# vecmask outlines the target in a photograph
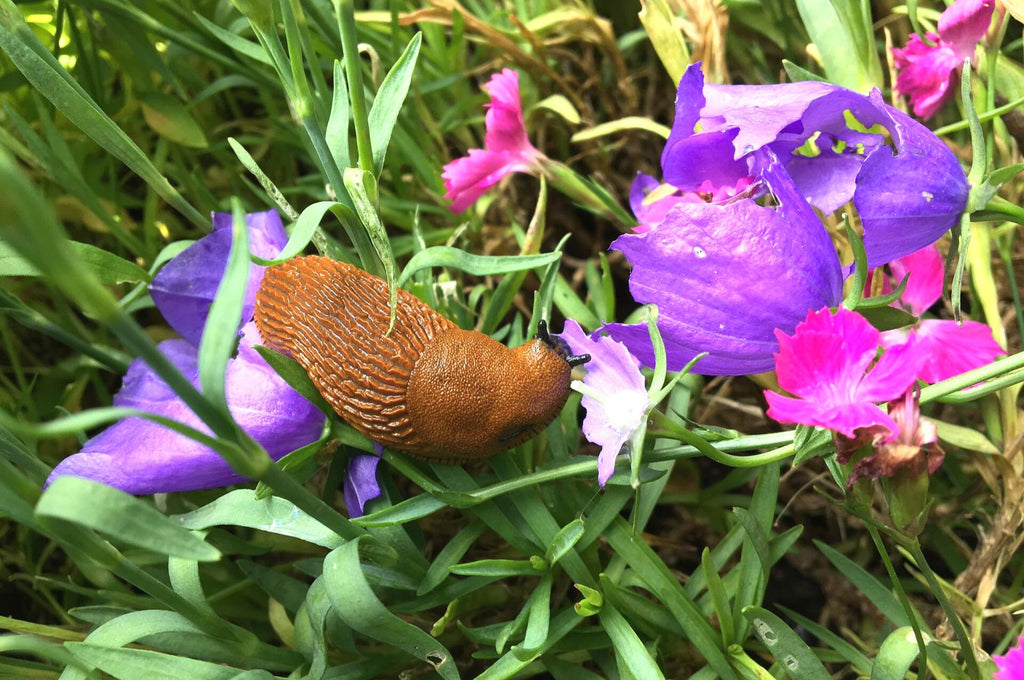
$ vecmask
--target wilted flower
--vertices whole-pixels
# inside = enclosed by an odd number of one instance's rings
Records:
[[[1018,638],[1017,644],[1009,649],[1005,655],[993,655],[992,658],[998,669],[994,676],[994,680],[1024,680],[1024,636]]]
[[[917,34],[912,34],[905,48],[893,48],[894,65],[898,72],[895,91],[908,97],[915,114],[924,119],[929,118],[951,99],[956,90],[957,77],[965,59],[973,60],[977,44],[985,35],[990,25],[996,0],[958,0],[941,13],[938,23],[938,34],[929,32],[927,38],[931,45],[925,43]]]
[[[743,375],[771,370],[776,347],[775,328],[791,331],[813,309],[835,306],[841,301],[842,276],[838,256],[822,224],[776,158],[767,149],[757,153],[758,190],[771,193],[778,207],[761,206],[746,197],[720,203],[676,203],[657,226],[645,234],[620,236],[611,247],[624,253],[633,266],[628,287],[637,302],[658,304],[658,325],[666,346],[669,370],[680,370],[702,351],[710,353],[694,366],[697,373],[712,375]],[[613,338],[622,341],[643,364],[653,367],[654,357],[646,324],[611,324],[603,327]]]
[[[883,332],[881,336],[881,345],[887,349],[904,343],[912,331],[925,359],[918,377],[928,383],[935,383],[985,365],[1006,352],[994,339],[991,329],[986,324],[965,319],[961,324],[953,320],[923,319],[910,327]],[[890,263],[891,280],[887,280],[882,291],[907,278],[907,285],[897,304],[918,318],[940,299],[943,290],[944,268],[942,255],[934,244],[910,255]]]
[[[591,359],[585,364],[586,374],[582,382],[574,380],[572,387],[583,394],[581,404],[587,412],[581,429],[587,440],[602,447],[598,457],[598,482],[603,487],[614,471],[616,457],[641,425],[649,404],[644,382],[637,361],[623,344],[606,337],[593,339],[586,335],[576,321],[568,320],[559,337],[567,343],[574,355],[590,354]]]
[[[462,213],[487,190],[507,175],[516,172],[529,172],[537,168],[543,154],[531,144],[526,134],[519,92],[518,74],[510,69],[505,69],[493,76],[484,88],[491,98],[485,118],[486,129],[483,149],[470,149],[467,156],[456,159],[446,165],[442,176],[447,190],[445,197],[452,200],[451,210],[456,213]]]
[[[82,451],[65,459],[51,472],[50,481],[62,474],[87,477],[135,494],[192,490],[228,485],[242,480],[215,451],[185,436],[143,418],[133,417],[117,423],[84,443]],[[326,417],[284,382],[253,348],[260,340],[252,318],[253,302],[264,268],[251,264],[241,323],[245,322],[237,355],[229,361],[225,379],[226,399],[235,422],[276,459],[319,438]],[[210,307],[227,264],[232,240],[232,215],[216,212],[213,217],[214,231],[171,260],[155,278],[151,288],[156,305],[183,338],[164,341],[158,348],[198,388],[198,346]],[[130,367],[113,404],[142,410],[176,420],[204,432],[210,432],[176,394],[139,358]],[[276,211],[246,215],[253,253],[268,260],[277,256],[288,239]],[[362,491],[363,498],[371,497],[377,482]]]
[[[660,158],[665,182],[684,192],[696,192],[707,183],[716,188],[735,189],[744,178],[758,178],[758,150],[768,148],[776,155],[802,195],[817,209],[830,214],[852,199],[862,223],[869,266],[878,266],[934,242],[958,221],[967,204],[969,185],[957,158],[930,130],[885,103],[877,90],[866,96],[828,83],[812,81],[771,85],[705,85],[698,63],[689,67],[679,83],[674,124]],[[879,125],[889,134],[890,147],[884,135],[868,131]]]
[[[833,314],[828,308],[810,312],[804,322],[798,325],[792,337],[778,330],[779,351],[775,356],[779,386],[797,397],[789,397],[770,391],[764,393],[770,407],[766,414],[778,422],[794,423],[831,429],[851,439],[857,438],[860,430],[871,428],[873,432],[883,432],[886,440],[896,438],[900,426],[876,404],[902,397],[915,382],[924,358],[913,341],[890,349],[876,361],[880,333],[856,312],[840,308]]]

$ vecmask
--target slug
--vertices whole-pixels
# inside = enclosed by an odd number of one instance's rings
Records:
[[[571,356],[565,341],[549,336],[543,321],[537,338],[512,350],[480,332],[463,330],[405,290],[398,290],[396,323],[390,335],[387,283],[382,279],[343,262],[307,255],[267,269],[255,302],[255,320],[265,346],[296,359],[337,414],[358,431],[381,444],[422,459],[438,462],[460,462],[493,455],[531,439],[552,421],[566,402],[569,392],[571,368],[590,359],[589,355]]]

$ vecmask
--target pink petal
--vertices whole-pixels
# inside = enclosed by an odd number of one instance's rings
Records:
[[[911,335],[907,343],[886,350],[876,364],[864,377],[858,386],[856,393],[858,400],[875,402],[892,400],[902,395],[917,379],[920,371],[928,356],[928,348]]]
[[[992,658],[998,669],[994,676],[994,680],[1024,680],[1024,636],[1018,638],[1016,645],[1010,648],[1005,655],[993,655]]]
[[[897,284],[905,277],[909,276],[905,290],[900,299],[904,306],[913,314],[919,317],[941,297],[945,274],[943,257],[938,248],[933,244],[904,257],[889,263],[893,284]]]
[[[878,427],[886,430],[893,436],[897,431],[897,426],[881,408],[873,403],[851,403],[832,405],[826,405],[813,401],[786,397],[767,390],[764,395],[769,405],[767,416],[781,423],[792,423],[827,428],[838,432],[852,439],[856,436],[856,430],[863,428]]]
[[[958,0],[941,13],[938,23],[939,36],[942,42],[949,45],[960,61],[968,57],[973,58],[977,43],[983,39],[990,25],[995,6],[995,0]]]
[[[539,153],[530,143],[527,137],[523,119],[517,73],[510,69],[505,69],[495,74],[484,88],[491,97],[485,119],[486,126],[485,146],[488,150],[504,152],[529,157]]]
[[[528,169],[518,157],[502,152],[494,152],[483,149],[471,149],[466,157],[456,159],[444,166],[443,177],[447,191],[445,197],[452,200],[451,210],[457,214],[463,212],[479,198],[486,190],[511,173]]]
[[[923,119],[928,119],[938,111],[953,95],[955,90],[951,87],[961,60],[951,47],[940,42],[937,35],[930,33],[927,37],[935,43],[931,46],[925,45],[916,34],[912,34],[906,48],[893,48],[894,64],[898,72],[897,81],[894,89],[900,94],[908,97],[913,109],[914,114]]]
[[[990,363],[998,356],[1005,354],[1005,350],[993,338],[992,331],[987,325],[974,321],[964,321],[962,326],[951,320],[924,320],[918,325],[917,334],[919,341],[925,344],[927,360],[919,372],[919,377],[929,384],[938,382]]]

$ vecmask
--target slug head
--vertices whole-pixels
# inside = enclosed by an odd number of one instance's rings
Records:
[[[513,350],[481,333],[456,329],[442,331],[425,349],[411,374],[407,392],[408,409],[414,430],[426,443],[426,450],[415,452],[421,457],[439,461],[462,461],[490,456],[513,447],[535,436],[555,418],[568,398],[571,369],[566,357],[541,339],[535,339]]]

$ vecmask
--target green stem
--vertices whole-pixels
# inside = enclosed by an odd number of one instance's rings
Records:
[[[1024,224],[1024,208],[1013,203],[999,196],[994,196],[983,208],[976,211],[971,214],[971,221],[986,221],[1007,220],[1019,224]]]
[[[944,612],[952,627],[961,649],[961,653],[966,663],[968,676],[973,680],[982,680],[982,676],[974,650],[973,644],[963,623],[949,601],[941,584],[930,567],[922,551],[918,540],[904,538],[901,542],[910,553]]]
[[[955,392],[962,391],[956,398],[966,394],[981,396],[1006,386],[1002,384],[990,390],[988,384],[980,386],[971,390],[966,389],[980,382],[995,379],[1009,378],[1011,373],[1024,367],[1024,352],[1020,352],[998,360],[986,366],[966,372],[947,380],[922,388],[921,395],[921,403],[942,400],[956,403],[953,399],[941,399]],[[1019,382],[1017,374],[1013,373],[1010,383]]]
[[[789,458],[795,453],[791,442],[771,451],[747,456],[737,456],[726,453],[715,447],[701,437],[668,418],[664,413],[655,410],[650,413],[651,420],[658,425],[658,432],[652,429],[650,433],[676,439],[692,446],[705,456],[716,462],[732,467],[742,468],[757,467]]]
[[[867,522],[866,527],[875,545],[877,551],[882,560],[898,598],[908,617],[918,645],[921,662],[919,667],[918,680],[927,680],[928,673],[926,644],[920,630],[920,625],[916,612],[913,608],[892,563],[878,530],[871,522]]]
[[[359,57],[354,10],[352,0],[335,0],[348,84],[352,118],[356,136],[359,166],[364,172],[373,173],[373,157],[368,118],[368,113],[362,80],[362,71]]]

